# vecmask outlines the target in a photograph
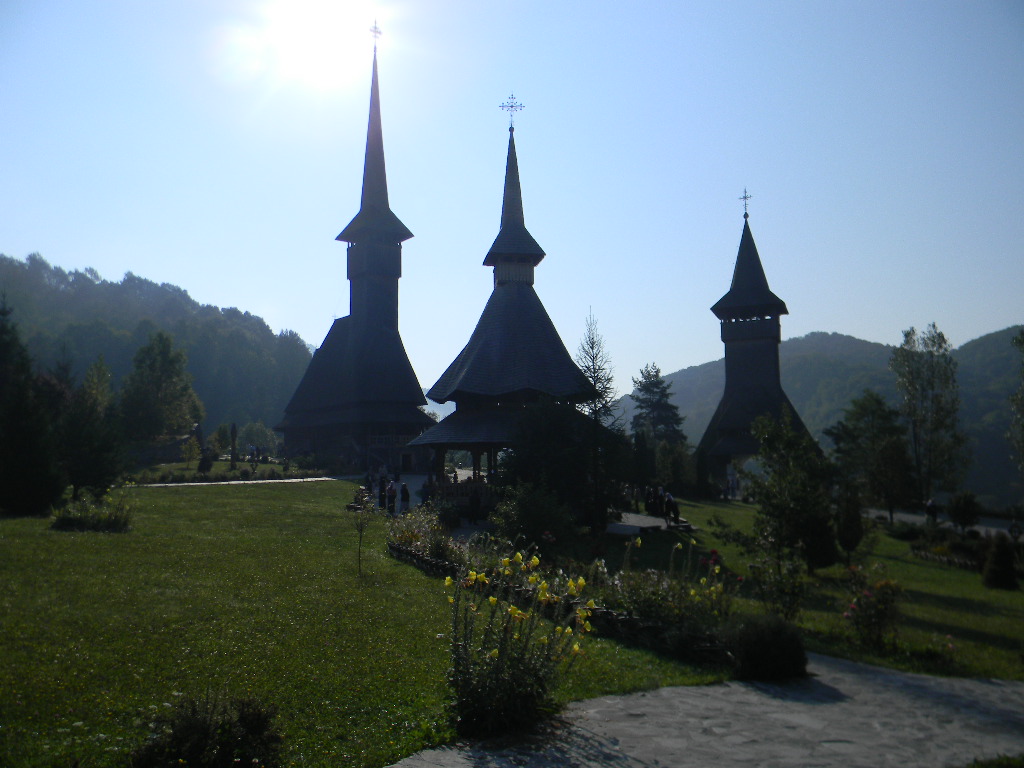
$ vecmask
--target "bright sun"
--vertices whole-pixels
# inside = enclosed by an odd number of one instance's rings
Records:
[[[218,57],[223,73],[233,82],[263,85],[272,88],[298,87],[321,92],[338,90],[352,83],[365,81],[373,42],[370,30],[374,25],[376,16],[374,4],[368,0],[263,0],[255,6],[250,20],[235,20],[222,29],[218,43]]]

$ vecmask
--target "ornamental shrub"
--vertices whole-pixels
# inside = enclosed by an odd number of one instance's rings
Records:
[[[847,608],[843,613],[843,618],[848,621],[857,640],[864,645],[880,649],[888,642],[894,643],[901,617],[898,606],[898,602],[902,594],[902,587],[894,580],[886,578],[880,566],[876,564],[873,568],[878,578],[871,578],[860,565],[848,568],[848,587],[851,597]]]
[[[513,557],[506,557],[488,571],[469,570],[462,579],[445,579],[452,611],[451,660],[448,677],[454,697],[449,706],[452,724],[460,735],[479,737],[526,730],[557,710],[553,694],[560,677],[568,672],[576,656],[582,653],[582,638],[590,629],[589,617],[593,602],[584,605],[580,597],[586,579],[568,579],[564,594],[557,594],[535,571],[540,561],[536,555],[527,559],[519,552]],[[521,586],[525,574],[527,589]]]
[[[133,768],[239,768],[276,768],[281,765],[280,756],[282,737],[274,723],[277,709],[249,698],[233,698],[225,701],[209,693],[202,698],[184,697],[168,714],[151,723],[152,732],[148,740],[131,754],[129,765]]]
[[[767,681],[806,677],[807,658],[801,636],[796,626],[775,614],[755,614],[734,617],[721,631],[721,637],[732,655],[734,664],[733,673],[736,679]]]

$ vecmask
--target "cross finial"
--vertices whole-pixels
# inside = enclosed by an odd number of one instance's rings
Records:
[[[382,36],[382,32],[377,23],[375,18],[374,25],[369,30],[374,39],[374,52],[376,53],[377,44],[377,40]]]
[[[739,199],[744,202],[744,219],[749,218],[748,209],[748,201],[753,197],[748,192],[746,188],[744,188],[744,193]]]
[[[510,95],[507,101],[498,107],[509,112],[510,118],[510,130],[512,130],[514,126],[514,116],[515,112],[522,110],[525,106],[518,102],[513,94]]]

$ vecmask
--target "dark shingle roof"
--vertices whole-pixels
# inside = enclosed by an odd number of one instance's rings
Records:
[[[280,427],[332,423],[345,423],[373,421],[391,423],[413,422],[426,426],[431,422],[417,407],[426,403],[398,333],[381,325],[359,330],[350,316],[336,319],[319,349],[315,352],[304,376],[285,410],[286,415]]]
[[[730,289],[711,309],[714,314],[721,319],[745,319],[767,316],[776,316],[788,313],[785,303],[770,290],[748,223],[745,217],[744,225]]]
[[[436,402],[458,401],[462,395],[498,397],[531,392],[544,393],[560,400],[582,401],[593,395],[593,387],[569,355],[532,285],[524,283],[507,283],[495,286],[469,341],[455,360],[429,391],[428,396]]]

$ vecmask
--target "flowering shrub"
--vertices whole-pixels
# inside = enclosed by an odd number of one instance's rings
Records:
[[[67,506],[57,512],[51,527],[57,530],[72,531],[127,532],[131,527],[132,509],[123,490],[116,499],[106,496],[99,499],[82,498],[70,501]]]
[[[425,556],[446,562],[463,565],[467,562],[465,549],[452,539],[442,522],[437,508],[429,504],[415,507],[406,513],[389,519],[389,540],[401,546],[410,548]]]
[[[755,591],[768,612],[790,622],[795,621],[800,612],[806,588],[803,576],[804,566],[800,561],[793,559],[782,559],[769,555],[764,555],[749,564]]]
[[[862,644],[878,648],[884,646],[887,641],[894,641],[901,616],[897,604],[903,590],[896,581],[882,577],[872,580],[861,566],[851,566],[848,570],[848,587],[851,595],[850,602],[842,617],[849,622],[855,636]],[[880,569],[877,565],[874,570],[881,576]]]
[[[583,577],[566,580],[564,593],[557,591],[536,572],[541,560],[518,552],[484,571],[469,570],[462,579],[445,579],[452,611],[451,663],[448,677],[454,696],[450,709],[454,726],[461,735],[483,736],[529,728],[555,709],[553,693],[560,676],[567,672],[576,656],[582,653],[582,638],[591,629],[589,620],[594,603],[583,604],[581,594],[587,582]]]

